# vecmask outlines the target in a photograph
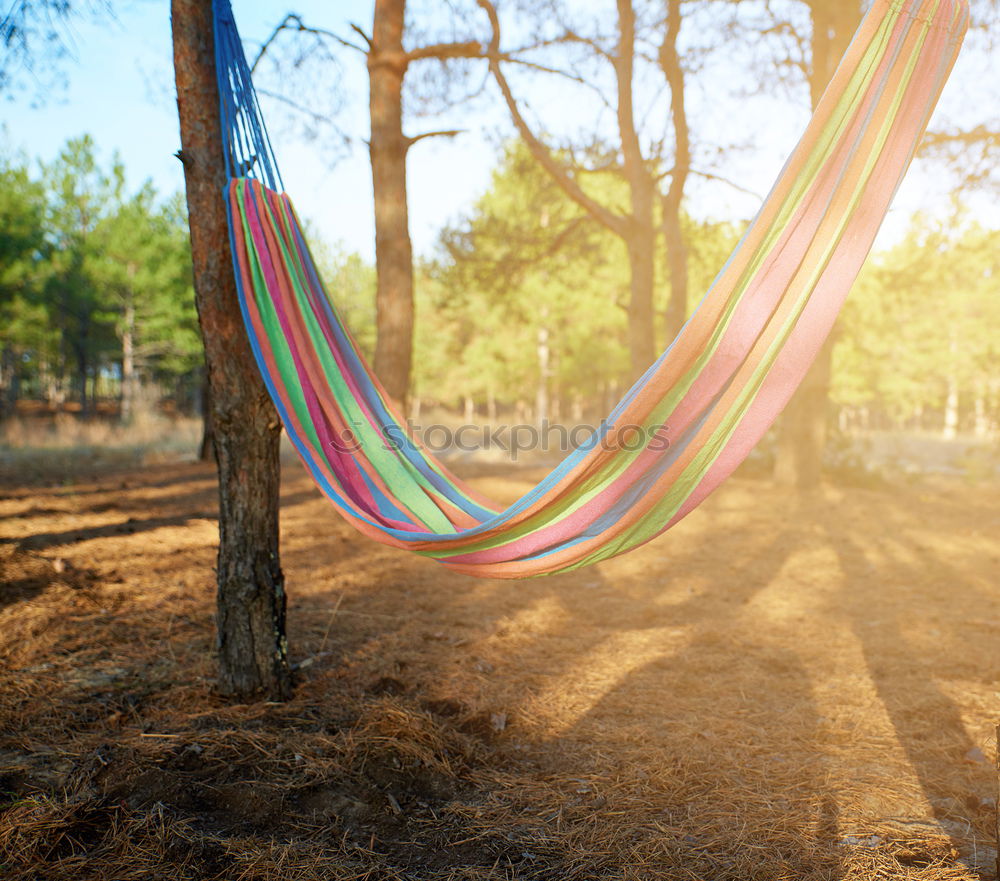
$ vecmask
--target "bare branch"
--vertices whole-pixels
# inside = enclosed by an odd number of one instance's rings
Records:
[[[454,137],[465,132],[466,130],[456,129],[454,130],[448,130],[427,132],[414,136],[406,138],[406,147],[409,148],[419,141],[429,138],[436,137]]]
[[[485,48],[477,41],[432,44],[414,49],[407,53],[407,62],[428,59],[442,60],[456,58],[485,58]]]
[[[289,13],[273,30],[266,40],[262,44],[250,67],[251,73],[255,71],[259,63],[279,35],[284,31],[292,31],[311,34],[330,39],[342,46],[363,53],[365,50],[329,30],[307,26],[298,14]]]
[[[934,149],[953,145],[968,146],[982,144],[1000,144],[1000,131],[992,130],[985,124],[981,124],[967,131],[928,131],[924,137],[923,146],[928,149]]]
[[[613,107],[599,87],[582,76],[571,71],[548,66],[537,62],[519,57],[517,53],[530,50],[528,49],[519,49],[499,53],[498,59],[507,63],[517,65],[522,68],[559,77],[589,90],[594,93],[595,97],[607,108],[613,111]],[[554,43],[559,41],[549,41]]]
[[[713,173],[692,168],[689,173],[705,179],[715,181],[726,184],[736,190],[752,197],[760,201],[764,198],[761,194],[753,191],[725,177]]]
[[[271,98],[285,104],[300,113],[311,118],[315,123],[330,124],[331,120],[327,117],[279,93],[257,87],[256,92],[261,95]]]
[[[490,0],[478,0],[479,5],[489,17],[492,33],[487,53],[491,72],[500,90],[518,132],[524,140],[530,152],[563,192],[596,220],[622,238],[628,236],[629,226],[627,219],[611,211],[587,195],[572,175],[555,157],[547,146],[536,137],[522,114],[500,65],[500,26],[495,7]]]
[[[358,25],[354,23],[352,23],[348,26],[364,40],[369,52],[374,49],[373,39]]]
[[[587,46],[596,54],[608,61],[614,63],[614,56],[606,50],[596,41],[592,39],[584,37],[568,29],[563,36],[558,40],[550,42],[557,43],[578,43]]]
[[[433,44],[411,50],[406,57],[407,63],[411,62],[431,59],[444,61],[450,59],[487,59],[488,55],[487,47],[477,41]],[[529,45],[515,50],[498,53],[500,60],[539,72],[546,73],[564,78],[582,86],[593,87],[584,78],[570,72],[519,57],[523,53],[531,51],[545,45],[554,45],[564,40],[555,40]]]

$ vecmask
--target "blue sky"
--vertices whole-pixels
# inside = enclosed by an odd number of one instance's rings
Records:
[[[0,114],[10,142],[33,156],[51,160],[67,138],[91,132],[104,155],[120,152],[133,184],[150,177],[161,191],[169,192],[183,188],[182,168],[173,154],[180,148],[172,70],[168,1],[164,0],[137,0],[121,5],[116,21],[74,22],[70,43],[75,57],[64,65],[69,88],[56,90],[37,108],[25,95],[0,104]],[[373,228],[369,171],[363,149],[357,149],[331,169],[314,143],[298,143],[281,129],[273,132],[287,188],[294,194],[301,213],[315,222],[327,240],[339,241],[369,257],[373,252]],[[413,230],[418,251],[428,251],[441,224],[459,206],[462,196],[485,188],[493,156],[465,140],[463,145],[429,141],[420,145],[421,174],[415,175],[411,190],[414,207]],[[269,0],[236,3],[243,39],[263,39],[285,8]],[[372,16],[369,2],[337,2],[338,18],[331,22],[329,2],[305,0],[294,5],[309,20],[341,28],[345,20],[366,21]],[[363,137],[365,120],[355,111],[344,127]],[[361,68],[351,84],[358,94],[366,88]],[[447,197],[428,181],[448,180]],[[364,106],[354,101],[353,112]]]
[[[55,91],[39,107],[20,94],[0,104],[0,115],[10,143],[41,159],[51,159],[67,138],[90,132],[104,155],[119,151],[133,185],[148,177],[165,193],[182,188],[181,166],[173,155],[179,146],[171,60],[168,0],[133,0],[119,4],[117,21],[75,22],[71,38],[74,58],[64,65],[69,87]],[[322,142],[303,140],[293,126],[272,124],[271,129],[285,183],[300,211],[329,242],[339,242],[371,259],[373,248],[371,186],[365,148],[367,85],[362,61],[346,53],[342,81],[329,84],[346,96],[339,123],[356,141],[351,154],[332,165]],[[510,129],[499,105],[482,102],[443,120],[409,120],[408,133],[415,134],[428,128],[465,127],[469,132],[453,140],[429,139],[413,148],[409,168],[412,237],[418,254],[430,254],[441,226],[460,215],[488,185],[498,143]],[[721,159],[718,171],[758,193],[765,193],[807,117],[801,95],[777,94],[746,107],[734,102],[703,122],[709,137],[749,142],[750,147]],[[347,22],[371,23],[371,0],[296,0],[292,7],[308,21],[348,34]],[[757,201],[722,185],[695,183],[689,191],[689,204],[695,215],[749,218]],[[915,167],[899,196],[883,242],[898,235],[912,210],[941,204],[933,170]],[[556,129],[586,128],[592,118],[554,87],[525,92],[538,117]],[[245,42],[261,41],[287,9],[275,0],[236,0],[234,8]],[[964,57],[944,99],[939,118],[969,117],[978,59]],[[707,107],[727,76],[721,67],[693,85],[690,103]],[[652,108],[666,114],[665,100]]]

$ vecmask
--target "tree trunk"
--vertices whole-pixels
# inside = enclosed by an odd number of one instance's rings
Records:
[[[208,380],[207,368],[205,368],[201,382],[200,403],[203,422],[202,435],[198,455],[199,461],[208,461],[215,458],[214,429],[212,414],[212,401],[211,386]]]
[[[825,448],[827,428],[826,408],[832,363],[832,340],[828,339],[796,393],[796,399],[783,413],[774,468],[774,480],[781,485],[807,490],[818,487],[821,481],[823,453]]]
[[[665,329],[668,342],[675,338],[686,320],[688,301],[688,249],[683,232],[681,207],[684,190],[691,168],[690,139],[684,92],[684,75],[677,44],[681,23],[680,0],[667,0],[667,33],[660,50],[659,61],[670,88],[671,96],[671,115],[674,132],[674,165],[668,190],[661,200],[662,214],[661,223],[666,247],[670,292],[665,318]]]
[[[495,425],[497,421],[497,403],[495,393],[492,384],[490,384],[487,394],[487,416],[488,424]]]
[[[833,338],[832,334],[823,344],[812,366],[779,421],[774,476],[775,482],[808,491],[819,487],[827,433],[827,408],[832,367]],[[859,0],[807,0],[812,20],[811,52],[812,62],[809,80],[811,104],[815,109],[821,97],[861,20],[861,10]]]
[[[628,329],[631,366],[630,382],[639,378],[650,365],[655,357],[654,318],[653,304],[655,248],[653,230],[651,223],[647,228],[637,229],[626,242],[630,269],[630,300],[628,310]]]
[[[943,430],[943,438],[947,440],[953,440],[957,437],[959,425],[959,385],[957,380],[952,374],[947,381],[947,391],[945,403]]]
[[[977,438],[984,439],[989,436],[989,420],[987,411],[985,382],[977,385],[976,395],[974,401],[974,434]]]
[[[255,364],[240,317],[222,191],[226,181],[213,47],[212,0],[171,0],[175,71],[197,306],[205,350],[211,395],[220,491],[220,539],[217,573],[217,609],[219,684],[221,692],[242,697],[262,693],[273,699],[285,699],[292,692],[285,631],[286,602],[278,545],[280,423]]]
[[[121,341],[122,345],[122,376],[120,417],[122,422],[126,424],[131,423],[134,418],[137,398],[137,390],[134,347],[135,339],[135,308],[131,293],[129,292],[124,311]]]
[[[0,400],[0,418],[12,415],[16,412],[19,393],[19,375],[17,354],[11,346],[5,344],[0,357],[0,389],[2,389],[2,400]]]
[[[629,187],[631,213],[627,225],[626,243],[630,268],[629,336],[632,372],[630,379],[635,380],[649,367],[655,356],[655,327],[653,317],[653,300],[655,253],[654,202],[656,185],[643,155],[634,116],[633,76],[635,52],[635,14],[631,0],[617,0],[619,30],[617,50],[614,61],[617,91],[617,119],[622,148],[623,171]]]
[[[550,399],[549,392],[550,370],[550,361],[549,328],[542,326],[538,329],[537,338],[537,350],[538,372],[535,401],[535,414],[538,427],[542,427],[549,419]],[[545,306],[542,311],[547,315],[548,310]]]
[[[77,382],[81,417],[87,417],[89,413],[90,405],[87,386],[88,374],[88,366],[86,352],[82,347],[85,343],[81,343],[81,348],[78,349],[77,356]]]
[[[377,334],[374,368],[390,397],[404,412],[410,381],[414,313],[413,290],[412,247],[409,233],[406,179],[406,159],[409,143],[402,130],[402,87],[407,65],[403,44],[405,0],[375,0],[372,47],[368,54],[371,131],[369,144],[373,183],[376,237],[377,301]]]

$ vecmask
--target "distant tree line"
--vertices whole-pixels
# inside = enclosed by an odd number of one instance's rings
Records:
[[[517,141],[508,145],[489,188],[462,218],[442,232],[436,257],[417,265],[416,338],[411,412],[436,405],[479,420],[575,421],[600,419],[625,391],[630,375],[628,343],[629,257],[621,241],[563,192]],[[984,228],[957,206],[952,216],[933,221],[918,215],[898,243],[873,255],[851,294],[834,337],[831,388],[827,416],[843,430],[909,430],[994,436],[1000,424],[1000,280],[1000,231]],[[370,352],[375,338],[375,272],[359,256],[321,246],[316,252],[334,298]],[[740,223],[696,221],[686,215],[681,219],[689,251],[690,294],[686,309],[692,311],[743,232]],[[669,267],[663,242],[657,255],[653,331],[658,341],[668,338]],[[586,183],[593,197],[613,201],[625,192],[619,176],[590,174]]]
[[[131,192],[117,159],[102,167],[90,138],[70,141],[52,164],[34,166],[23,157],[7,157],[0,166],[0,321],[0,383],[4,413],[14,412],[20,399],[92,415],[99,405],[128,421],[144,406],[198,407],[204,365],[191,286],[190,252],[183,205],[179,197],[159,198],[149,183]],[[620,239],[565,193],[537,164],[522,141],[509,143],[487,189],[461,219],[442,232],[435,257],[417,263],[415,347],[411,410],[418,417],[423,406],[445,407],[479,420],[575,421],[600,419],[624,392],[631,374],[628,342],[629,256]],[[1000,321],[1000,234],[971,221],[957,205],[952,218],[933,222],[919,216],[896,246],[873,256],[848,302],[835,341],[829,417],[844,429],[906,429],[990,435],[1000,420],[1000,343],[994,330]],[[324,242],[314,227],[309,235],[331,295],[369,358],[375,353],[377,272],[362,256]],[[681,218],[687,247],[690,313],[742,233],[740,223],[695,221]],[[662,241],[656,259],[653,336],[665,341],[668,335],[669,261]],[[612,172],[587,176],[587,191],[593,198],[613,202],[627,195],[622,178]]]
[[[832,396],[842,428],[939,431],[948,439],[963,433],[981,437],[996,436],[1000,420],[1000,282],[1000,230],[989,229],[972,220],[959,207],[948,220],[914,217],[906,235],[894,247],[872,256],[847,303],[834,349]]]
[[[53,409],[69,409],[91,416],[100,405],[131,421],[143,403],[159,398],[190,409],[199,402],[203,360],[191,285],[190,255],[183,199],[176,195],[161,199],[149,182],[134,190],[128,186],[122,164],[117,158],[102,166],[90,136],[69,141],[51,164],[33,164],[24,156],[9,155],[0,159],[0,401],[4,414],[16,411],[19,399],[41,401]]]

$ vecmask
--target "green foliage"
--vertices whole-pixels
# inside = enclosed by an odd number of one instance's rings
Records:
[[[4,329],[4,338],[18,338],[32,348],[45,345],[49,334],[44,308],[40,305],[40,294],[47,271],[46,264],[49,249],[45,234],[45,195],[43,186],[29,177],[25,160],[16,157],[3,159],[0,165],[0,324]]]
[[[179,195],[161,200],[149,184],[130,190],[120,161],[101,164],[90,137],[69,141],[55,161],[33,174],[25,156],[0,155],[0,389],[7,404],[18,394],[60,400],[92,398],[97,380],[120,395],[127,340],[137,378],[164,386],[198,379],[202,358],[193,294],[184,202]],[[518,144],[507,149],[489,188],[461,221],[443,232],[437,259],[418,267],[414,392],[425,399],[456,406],[464,398],[510,406],[548,397],[552,416],[569,417],[581,405],[589,419],[599,416],[623,390],[629,369],[626,330],[628,267],[622,243],[569,201]],[[1000,414],[1000,297],[1000,232],[985,229],[959,212],[944,226],[917,217],[903,241],[869,261],[844,311],[835,352],[832,398],[842,412],[871,414],[886,425],[940,428],[945,409],[958,410],[959,428],[989,430]],[[364,353],[371,358],[375,340],[375,270],[358,255],[328,245],[311,233],[314,255],[332,297]],[[685,220],[693,307],[724,263],[741,232],[737,225]],[[587,174],[584,184],[594,196],[609,204],[625,192],[614,175]],[[665,259],[660,253],[657,310],[661,316],[667,303]]]
[[[120,199],[115,211],[104,220],[97,230],[97,249],[102,262],[94,270],[100,281],[106,303],[112,307],[117,339],[130,330],[137,335],[136,352],[138,360],[150,374],[171,374],[192,371],[202,362],[202,351],[191,283],[191,269],[184,205],[179,195],[162,205],[157,205],[155,191],[147,183],[136,195]],[[133,327],[125,327],[130,319]]]
[[[100,376],[107,385],[123,373],[126,339],[138,376],[167,382],[198,370],[202,360],[193,295],[186,220],[179,196],[161,202],[149,183],[130,194],[122,165],[116,157],[106,168],[99,164],[91,137],[69,140],[56,159],[34,177],[24,157],[7,158],[0,167],[0,223],[0,318],[3,322],[3,384],[8,402],[19,393],[45,397],[56,404],[71,394],[86,407]]]
[[[375,307],[376,275],[374,267],[366,263],[359,254],[347,251],[342,244],[329,245],[306,223],[305,234],[322,280],[338,311],[364,355],[370,362],[374,354],[376,335],[376,311]]]
[[[871,259],[844,310],[835,356],[832,396],[837,405],[880,411],[896,426],[909,420],[922,427],[922,414],[944,409],[950,388],[958,391],[966,416],[978,405],[981,419],[995,418],[1000,377],[1000,344],[996,331],[1000,318],[1000,298],[996,297],[1000,273],[1000,234],[965,219],[960,210],[955,220],[942,226],[916,216],[906,236],[895,247]]]
[[[442,256],[423,271],[418,289],[416,388],[419,394],[447,401],[466,395],[478,400],[492,396],[506,402],[533,400],[543,381],[551,398],[603,406],[601,388],[613,395],[622,390],[630,368],[627,342],[628,262],[623,243],[569,200],[518,142],[508,147],[489,188],[462,222],[442,234]],[[730,224],[696,223],[687,219],[687,232],[691,247],[691,290],[704,292],[737,239],[738,230]],[[593,173],[582,181],[589,193],[606,205],[625,201],[627,193],[617,175]],[[664,254],[657,257],[660,274],[656,307],[661,318],[668,299]],[[538,342],[544,339],[549,352],[546,371]]]
[[[67,58],[72,56],[73,28],[76,20],[82,18],[97,19],[112,15],[112,0],[14,0],[4,6],[5,11],[0,21],[0,93],[10,93],[16,91],[34,93],[34,99],[39,102],[51,92],[53,85],[65,83],[60,70]]]

